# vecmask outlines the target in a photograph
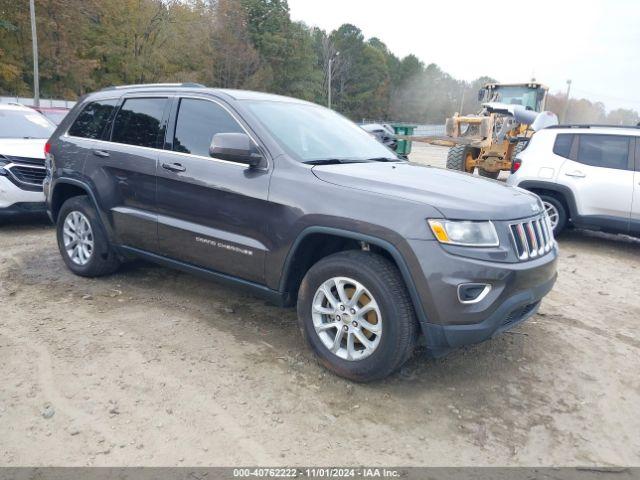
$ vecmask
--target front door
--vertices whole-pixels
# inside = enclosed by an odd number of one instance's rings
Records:
[[[577,209],[582,223],[603,227],[609,227],[622,232],[628,231],[634,185],[631,151],[631,137],[620,135],[577,134],[570,160],[565,160],[559,171],[558,181],[570,187],[574,193]]]
[[[244,164],[212,158],[208,153],[213,136],[218,133],[248,133],[235,116],[222,104],[210,98],[180,98],[172,109],[167,136],[169,149],[160,153],[157,178],[158,232],[161,254],[186,263],[260,283],[264,282],[264,262],[266,250],[266,225],[264,221],[266,211],[270,168],[250,168]]]

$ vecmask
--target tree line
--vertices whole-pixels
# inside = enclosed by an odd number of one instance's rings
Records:
[[[215,87],[251,89],[292,96],[323,104],[327,102],[329,62],[331,63],[332,107],[354,120],[383,119],[423,123],[440,123],[457,110],[467,113],[479,110],[476,92],[490,77],[481,77],[472,82],[457,80],[434,64],[426,65],[413,54],[399,59],[379,38],[366,38],[357,26],[346,24],[331,32],[291,21],[287,0],[36,0],[41,97],[71,99],[109,85],[164,82],[196,82]],[[0,93],[14,96],[31,96],[33,82],[29,2],[25,0],[0,0]],[[574,121],[631,122],[639,118],[636,111],[620,111],[606,115],[603,104],[593,104],[587,100],[571,100],[568,119]],[[559,113],[563,108],[564,96],[549,96],[549,107]]]

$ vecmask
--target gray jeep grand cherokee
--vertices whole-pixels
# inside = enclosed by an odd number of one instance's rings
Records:
[[[47,175],[44,186],[50,216],[57,225],[58,246],[65,263],[75,274],[91,277],[112,273],[126,258],[139,257],[246,288],[284,306],[296,305],[302,334],[323,365],[342,376],[358,381],[380,379],[402,366],[419,343],[437,356],[462,345],[483,341],[532,316],[556,280],[557,248],[539,199],[526,191],[461,173],[415,165],[401,159],[347,119],[323,107],[295,99],[254,92],[211,89],[192,84],[112,87],[82,98],[47,143]]]

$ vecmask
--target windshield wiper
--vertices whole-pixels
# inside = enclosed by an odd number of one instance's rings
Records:
[[[398,158],[380,157],[372,157],[374,158],[369,158],[365,160],[368,161],[387,162],[398,162],[402,161]]]
[[[357,163],[361,163],[366,162],[361,160],[351,160],[345,159],[332,158],[328,159],[321,159],[309,160],[302,162],[310,165],[323,165],[344,164]]]

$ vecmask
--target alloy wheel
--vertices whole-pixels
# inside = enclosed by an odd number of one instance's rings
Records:
[[[354,361],[361,360],[371,355],[379,345],[383,328],[380,308],[375,299],[368,289],[358,281],[345,277],[334,277],[322,283],[315,293],[312,304],[312,319],[316,333],[326,348],[335,355],[345,360]]]
[[[63,241],[65,250],[70,260],[77,265],[84,266],[90,261],[94,250],[94,239],[92,229],[88,218],[82,213],[78,211],[72,211],[65,217],[63,228]]]
[[[547,213],[552,228],[555,232],[556,227],[558,224],[560,216],[558,210],[554,205],[549,202],[544,201],[543,204],[546,213]]]

